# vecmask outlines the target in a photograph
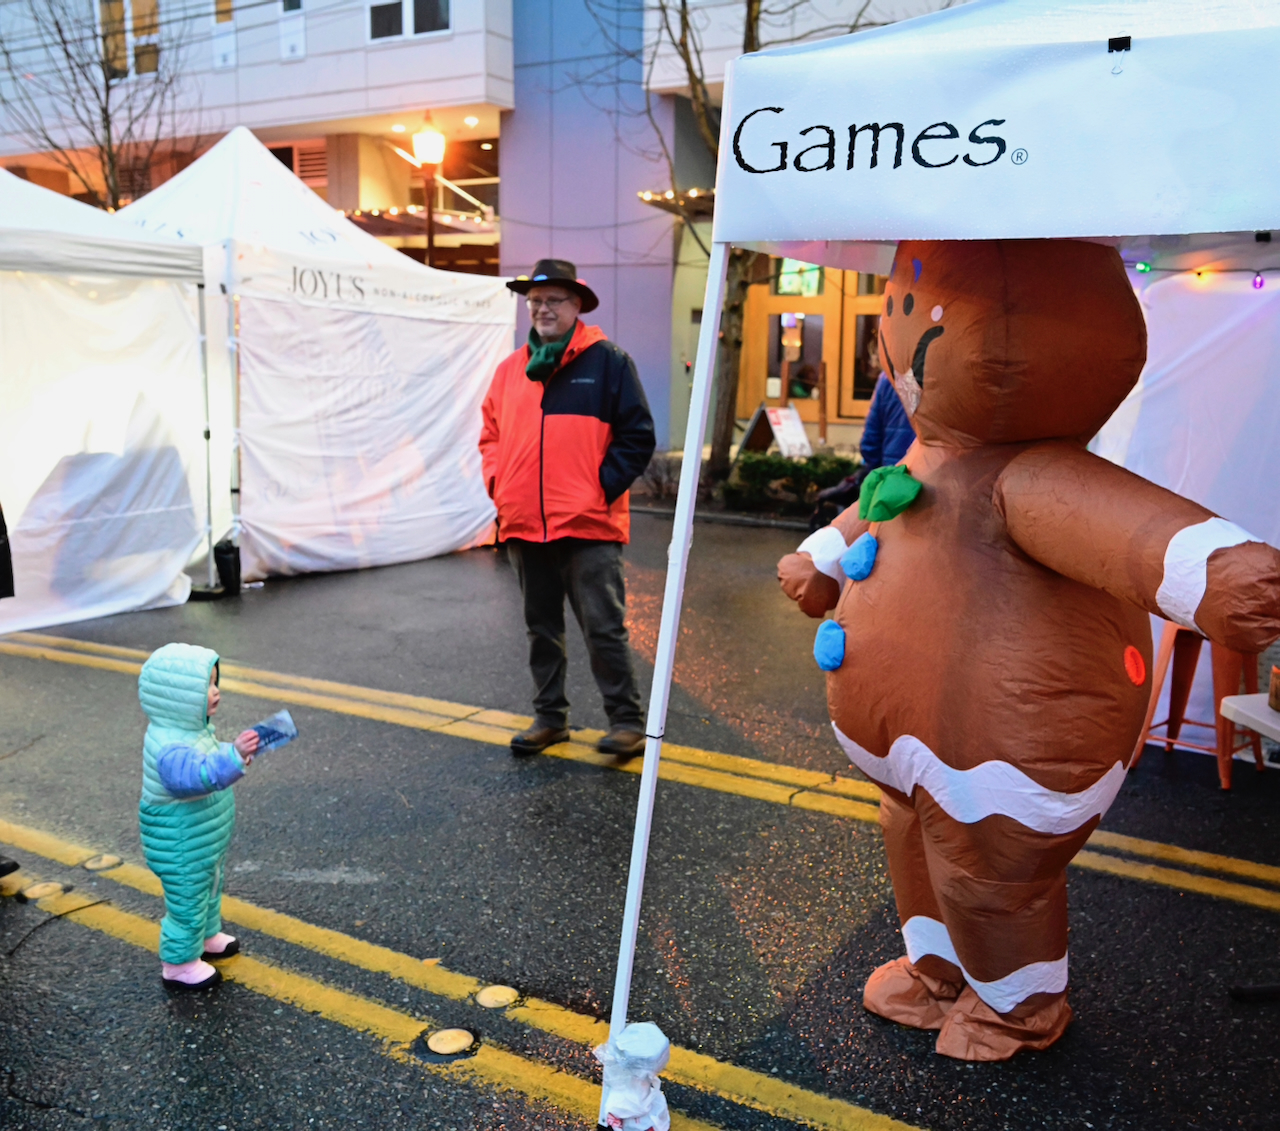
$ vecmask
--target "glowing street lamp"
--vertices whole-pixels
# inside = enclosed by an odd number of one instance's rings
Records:
[[[444,134],[428,125],[413,135],[413,162],[422,172],[422,202],[426,207],[426,265],[431,266],[435,250],[435,174],[444,158]]]
[[[443,162],[446,146],[446,137],[436,129],[428,127],[412,135],[412,140],[414,156],[420,165],[438,165]]]

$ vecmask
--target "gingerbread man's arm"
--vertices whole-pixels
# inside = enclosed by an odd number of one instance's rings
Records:
[[[1027,449],[1008,464],[995,485],[995,500],[1014,542],[1029,556],[1054,571],[1104,591],[1200,633],[1219,644],[1244,653],[1259,653],[1280,635],[1280,552],[1202,507],[1068,443],[1046,443]]]
[[[839,563],[840,557],[852,542],[869,529],[871,523],[858,517],[858,508],[854,506],[845,510],[828,526],[809,536],[794,553],[783,557],[778,564],[778,578],[786,595],[797,602],[802,611],[811,617],[820,618],[838,602],[845,577]]]

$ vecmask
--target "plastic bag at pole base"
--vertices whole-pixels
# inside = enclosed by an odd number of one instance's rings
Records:
[[[668,1063],[670,1056],[670,1042],[653,1022],[628,1024],[619,1037],[595,1049],[594,1054],[603,1066],[604,1106],[606,1125],[614,1131],[669,1131],[671,1121],[666,1100],[662,1093],[658,1075]]]

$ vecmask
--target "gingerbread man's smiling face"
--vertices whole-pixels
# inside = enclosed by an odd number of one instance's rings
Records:
[[[1114,248],[1067,239],[1014,241],[910,241],[900,244],[886,290],[880,325],[880,360],[923,442],[962,447],[1057,438],[1088,439],[1099,429],[1135,383],[1145,361],[1146,334],[1140,308]]]

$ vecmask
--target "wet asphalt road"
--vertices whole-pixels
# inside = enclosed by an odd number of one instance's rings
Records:
[[[931,1038],[867,1016],[859,998],[868,971],[902,951],[877,827],[666,782],[660,787],[632,1013],[659,1022],[674,1042],[928,1128],[1280,1127],[1275,1045],[1280,1005],[1235,1005],[1224,991],[1233,982],[1280,981],[1278,913],[1091,872],[1072,870],[1072,1000],[1078,1019],[1055,1049],[998,1066],[964,1066],[935,1056]],[[637,778],[549,757],[517,763],[500,747],[309,708],[291,707],[303,737],[258,762],[237,789],[239,824],[229,860],[229,891],[249,901],[597,1016],[608,1011]],[[384,1056],[378,1041],[231,984],[199,1000],[165,995],[154,955],[7,899],[0,904],[0,1126],[40,1128],[583,1127],[513,1093],[447,1082]],[[515,580],[499,555],[483,551],[387,569],[273,582],[234,601],[129,615],[53,630],[71,637],[149,649],[176,638],[207,644],[246,665],[526,713],[529,689]],[[772,564],[800,538],[786,531],[698,526],[668,737],[684,744],[831,771],[844,768],[827,730],[821,675],[809,656],[814,626],[777,593]],[[0,817],[141,861],[135,821],[142,720],[130,676],[0,655]],[[1210,758],[1149,752],[1103,824],[1105,829],[1280,866],[1280,775],[1237,767],[1235,791],[1221,794]],[[242,932],[249,953],[422,1017],[469,1025],[523,1055],[588,1075],[583,1049],[268,937]],[[656,634],[669,522],[637,516],[628,566],[634,641],[645,677]],[[159,902],[101,878],[31,859],[31,870],[155,919]],[[668,1085],[682,1110],[725,1128],[780,1128],[794,1125]],[[580,642],[571,632],[571,694],[576,725],[605,725]],[[264,702],[227,694],[218,722],[225,738],[267,713]]]

